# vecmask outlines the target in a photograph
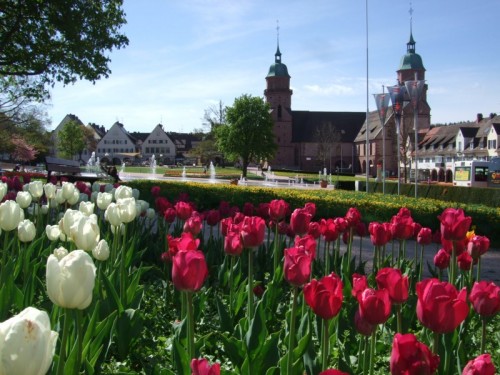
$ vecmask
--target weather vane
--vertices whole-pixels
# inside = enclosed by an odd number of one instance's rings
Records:
[[[412,4],[411,0],[410,1],[410,7],[409,11],[410,17],[410,29],[412,29],[412,19],[413,11]]]
[[[277,40],[279,46],[279,28],[280,30],[279,24],[279,20],[276,20],[277,24],[276,31],[277,29]]]

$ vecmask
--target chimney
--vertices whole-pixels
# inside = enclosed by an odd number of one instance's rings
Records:
[[[477,115],[477,119],[476,122],[478,123],[482,121],[483,120],[483,116],[482,113],[478,113]]]

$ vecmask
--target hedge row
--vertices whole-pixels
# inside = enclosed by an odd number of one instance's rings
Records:
[[[422,225],[435,229],[439,227],[438,215],[447,207],[463,208],[467,215],[472,216],[476,233],[488,236],[495,247],[500,247],[500,208],[495,208],[474,204],[468,205],[460,203],[428,198],[415,199],[401,195],[383,195],[379,193],[370,193],[351,191],[322,189],[312,190],[283,189],[262,187],[236,186],[225,183],[210,184],[204,183],[143,180],[128,181],[127,184],[141,191],[141,198],[153,204],[154,200],[150,192],[154,185],[160,186],[161,194],[173,202],[182,193],[187,193],[200,211],[210,209],[217,208],[222,200],[226,201],[241,208],[247,201],[255,205],[275,199],[285,199],[293,209],[302,206],[307,202],[311,201],[317,204],[317,212],[316,219],[343,216],[350,207],[357,207],[362,214],[365,222],[378,221],[382,222],[390,220],[392,216],[396,214],[401,207],[406,207],[411,210],[413,218]]]

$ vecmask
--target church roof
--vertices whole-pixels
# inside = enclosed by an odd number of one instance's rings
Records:
[[[309,142],[313,143],[318,142],[317,137],[320,127],[325,124],[332,124],[341,136],[340,142],[353,142],[361,128],[366,117],[366,112],[331,112],[309,111],[298,111],[292,110],[292,142],[300,143],[305,142]]]
[[[267,77],[286,77],[290,78],[290,76],[288,73],[287,67],[285,64],[281,63],[281,53],[279,49],[279,45],[278,44],[277,50],[275,54],[275,63],[270,66],[269,71]]]
[[[407,53],[402,57],[399,70],[421,70],[425,71],[425,70],[421,56],[415,52],[415,42],[412,33],[410,33],[410,39],[407,45]]]

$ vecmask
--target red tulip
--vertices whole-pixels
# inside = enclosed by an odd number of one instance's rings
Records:
[[[362,275],[355,273],[352,276],[352,288],[351,292],[352,296],[357,297],[361,293],[367,288],[368,288],[368,284],[366,275]]]
[[[419,233],[422,228],[422,225],[416,222],[413,222],[412,226],[413,232],[413,236],[411,237],[417,238]]]
[[[302,235],[307,233],[310,221],[311,221],[311,215],[306,209],[302,208],[298,208],[293,211],[291,216],[290,225],[294,233],[298,235]]]
[[[212,209],[214,210],[209,210],[206,214],[205,220],[206,220],[207,225],[212,226],[216,226],[220,221],[220,214],[219,210],[218,210]]]
[[[481,281],[479,282],[475,282],[470,293],[469,298],[475,312],[483,317],[491,317],[497,314],[500,310],[500,288],[493,282]]]
[[[326,370],[321,372],[319,375],[350,375],[347,373],[343,372],[339,370],[333,369],[328,369]]]
[[[441,215],[437,216],[441,223],[440,228],[441,234],[444,239],[452,241],[457,241],[465,239],[467,232],[470,227],[472,219],[470,216],[465,216],[463,209],[446,208]]]
[[[321,233],[320,224],[317,222],[310,222],[309,226],[308,231],[307,233],[312,236],[316,239],[320,237]]]
[[[186,220],[191,216],[193,209],[190,203],[184,202],[185,201],[180,201],[175,204],[175,208],[177,216],[180,220]]]
[[[360,221],[356,226],[356,232],[359,237],[364,237],[366,236],[368,232],[367,227],[365,223]]]
[[[265,222],[262,218],[255,216],[246,216],[243,221],[241,225],[241,235],[244,248],[255,248],[260,246],[264,241],[266,226]]]
[[[436,254],[434,257],[434,263],[436,267],[442,270],[443,270],[449,267],[450,261],[450,255],[446,250],[442,249],[440,249]]]
[[[331,242],[336,241],[339,235],[339,231],[337,229],[335,225],[334,219],[328,218],[330,219],[321,219],[320,224],[320,230],[326,242]]]
[[[371,241],[374,246],[383,246],[387,244],[390,240],[391,235],[390,234],[385,225],[377,222],[371,222],[368,227],[369,232]]]
[[[180,250],[187,250],[185,251],[193,250],[197,250],[199,245],[200,241],[199,239],[195,239],[191,233],[187,232],[182,232],[181,237],[175,238],[169,235],[167,237],[167,241],[169,248],[168,253],[168,257],[170,261]]]
[[[261,298],[265,291],[265,289],[260,283],[253,288],[253,293],[255,296]]]
[[[175,287],[180,291],[188,291],[193,292],[198,290],[202,287],[205,280],[208,275],[208,269],[203,252],[196,250],[181,250],[173,257],[172,278]]]
[[[428,245],[432,243],[432,232],[430,228],[424,227],[422,228],[421,228],[417,235],[417,240],[418,244],[423,245]]]
[[[339,233],[342,233],[347,230],[348,226],[348,224],[347,220],[342,217],[338,217],[334,219],[334,223]]]
[[[451,284],[447,282],[441,282],[437,279],[433,278],[421,281],[416,284],[417,304],[417,316],[422,325],[437,333],[449,333],[453,331],[464,321],[468,314],[469,308],[466,300],[467,296],[467,292],[465,288],[458,292],[456,288]]]
[[[228,232],[230,227],[233,225],[233,221],[232,217],[226,217],[220,221],[221,225],[220,226],[221,230],[221,234],[224,236],[226,236]]]
[[[192,233],[195,237],[200,233],[203,225],[202,224],[203,219],[197,213],[193,212],[193,213],[185,222],[183,227],[183,231],[186,232]]]
[[[314,279],[304,286],[303,292],[306,303],[310,306],[314,313],[324,319],[330,319],[334,317],[339,313],[343,300],[343,294],[342,290],[343,286],[342,282],[339,276],[332,272],[330,275],[325,276],[319,280]]]
[[[256,216],[258,216],[262,218],[267,221],[270,219],[269,214],[269,203],[259,203],[258,207],[256,209]]]
[[[254,212],[254,207],[252,203],[248,202],[246,202],[245,204],[244,202],[243,210],[242,210],[244,215],[247,216],[253,216]]]
[[[461,240],[453,241],[447,240],[443,238],[442,237],[441,242],[442,246],[451,256],[453,248],[455,249],[455,252],[458,257],[461,254],[466,251],[466,240],[465,238]]]
[[[367,288],[357,296],[359,304],[359,312],[361,317],[369,323],[373,325],[384,323],[389,318],[391,311],[391,303],[388,291],[385,289],[376,290],[369,288]]]
[[[287,235],[290,229],[290,225],[284,221],[280,221],[278,224],[278,233],[281,235]]]
[[[354,320],[354,324],[357,332],[365,336],[371,336],[372,334],[375,330],[377,326],[369,323],[363,318],[362,318],[358,309],[355,313]]]
[[[172,223],[175,221],[177,214],[176,215],[176,210],[173,208],[170,207],[166,209],[163,214],[164,218],[164,220],[168,223]]]
[[[476,260],[481,256],[485,254],[488,250],[490,245],[490,241],[487,237],[483,236],[476,235],[472,237],[472,239],[468,242],[467,247],[467,251],[472,258]]]
[[[232,217],[233,219],[233,223],[238,225],[242,223],[246,217],[244,214],[238,211],[237,213],[236,211]]]
[[[316,241],[313,236],[312,236],[308,234],[302,237],[297,236],[295,239],[294,243],[295,247],[303,248],[308,254],[313,261],[316,257],[316,249],[317,245]]]
[[[413,236],[413,224],[414,222],[408,210],[401,209],[397,215],[393,216],[390,222],[391,228],[392,237],[399,240],[404,240],[408,239]]]
[[[418,341],[414,334],[404,334],[396,333],[394,337],[390,362],[390,370],[392,375],[415,375],[434,374],[438,367],[440,361],[439,356],[432,353],[426,345]]]
[[[383,268],[378,271],[376,278],[377,285],[379,289],[387,289],[390,298],[392,303],[399,304],[405,302],[408,298],[408,291],[409,287],[408,282],[408,277],[402,275],[401,270],[393,268],[387,267],[389,268]]]
[[[471,269],[473,260],[471,256],[466,252],[462,252],[457,258],[458,265],[460,269],[464,271],[468,271]]]
[[[269,204],[269,215],[270,219],[275,221],[278,222],[285,218],[289,210],[289,205],[286,201],[279,199],[275,199],[277,200],[272,200]]]
[[[361,214],[357,208],[353,207],[349,208],[345,216],[345,220],[347,221],[349,227],[356,227],[361,220]]]
[[[207,359],[197,359],[193,358],[190,366],[192,371],[192,375],[220,375],[220,365],[219,363],[215,363],[210,366],[210,365]]]
[[[234,232],[232,231],[227,233],[227,234],[224,238],[224,250],[226,254],[234,256],[240,256],[243,250],[243,246],[240,235],[238,232]]]
[[[155,200],[155,206],[156,210],[159,214],[163,215],[166,209],[171,207],[172,206],[168,199],[164,197],[157,197]]]
[[[228,217],[231,213],[231,209],[230,204],[226,201],[220,201],[219,206],[219,208],[220,216],[224,218]]]
[[[306,252],[302,246],[302,248],[296,247],[291,248],[284,249],[284,276],[287,281],[293,286],[300,287],[309,281],[311,273],[311,262],[312,260],[309,253]]]
[[[159,197],[161,190],[159,186],[153,186],[151,189],[151,195],[156,198]]]
[[[493,363],[492,363],[490,354],[482,354],[474,359],[469,361],[463,370],[462,375],[496,375],[496,369]]]
[[[315,216],[316,212],[316,204],[312,202],[308,202],[304,205],[304,209],[311,214],[311,218]]]

